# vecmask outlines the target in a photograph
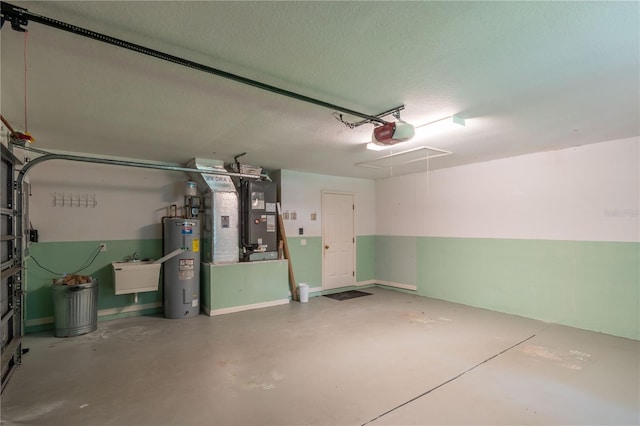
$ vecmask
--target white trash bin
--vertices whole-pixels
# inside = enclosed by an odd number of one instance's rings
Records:
[[[309,288],[308,284],[304,283],[299,283],[299,299],[301,303],[306,303],[308,302],[309,294]]]

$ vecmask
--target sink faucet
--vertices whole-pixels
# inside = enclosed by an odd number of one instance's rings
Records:
[[[133,262],[138,262],[140,260],[138,255],[135,251],[131,258]]]

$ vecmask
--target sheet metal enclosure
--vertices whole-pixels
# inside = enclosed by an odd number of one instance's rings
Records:
[[[252,181],[242,180],[241,185],[241,210],[242,217],[241,242],[244,248],[244,260],[248,261],[278,259],[278,253],[276,204],[277,200],[277,186],[274,182],[262,181]]]
[[[211,191],[206,193],[204,199],[204,206],[205,208],[202,234],[203,238],[203,261],[216,264],[231,263],[237,263],[239,260],[239,249],[238,245],[239,237],[239,219],[238,195],[235,191]]]
[[[197,219],[165,218],[163,223],[164,233],[164,256],[180,248],[186,249],[186,251],[164,262],[164,317],[173,319],[193,317],[199,315],[200,277],[200,224]]]
[[[230,176],[220,174],[206,173],[210,171],[226,172],[223,162],[219,160],[198,158],[194,158],[187,165],[202,171],[198,173],[191,173],[190,176],[204,195],[202,206],[204,213],[202,220],[202,261],[210,263],[218,264],[229,263],[237,263],[239,259],[239,200],[236,187]]]

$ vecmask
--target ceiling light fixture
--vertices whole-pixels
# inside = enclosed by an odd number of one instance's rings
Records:
[[[368,142],[366,146],[367,150],[376,151],[382,151],[393,147],[393,145],[383,145],[372,142]]]
[[[448,117],[428,123],[416,127],[416,136],[421,137],[428,136],[449,130],[458,129],[465,126],[465,120],[457,115],[453,115]]]
[[[384,127],[389,125],[380,126],[375,128],[372,138],[373,142],[367,143],[367,149],[375,151],[381,151],[392,147],[400,143],[406,142],[410,140],[416,140],[452,129],[465,127],[465,120],[457,115],[453,115],[448,117],[431,122],[415,127],[403,122],[391,123],[388,124],[394,124],[403,123],[411,127],[412,137],[407,138],[403,138],[401,133],[397,139],[393,133],[385,138],[379,138],[375,131],[381,132]],[[409,129],[405,129],[405,135],[409,133]],[[387,133],[390,130],[386,129]]]

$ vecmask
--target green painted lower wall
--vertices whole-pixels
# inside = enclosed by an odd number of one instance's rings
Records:
[[[288,262],[275,260],[267,261],[212,265],[207,263],[202,263],[201,274],[201,303],[204,308],[210,311],[220,309],[267,303],[279,300],[288,300],[289,296],[288,271]]]
[[[53,303],[52,280],[61,276],[45,270],[35,262],[54,272],[70,273],[90,264],[87,268],[77,273],[98,279],[98,311],[108,312],[100,316],[100,320],[110,319],[140,314],[158,312],[162,309],[155,306],[162,302],[161,285],[158,292],[139,293],[138,304],[133,304],[133,295],[114,295],[114,280],[111,262],[122,260],[136,252],[142,258],[160,258],[162,250],[162,240],[107,240],[107,252],[98,252],[101,241],[71,242],[51,242],[31,243],[30,248],[30,257],[26,262],[25,332],[29,333],[53,328]],[[97,254],[92,264],[90,260]]]
[[[417,257],[416,250],[417,238],[409,236],[378,236],[376,240],[375,249],[376,256],[375,269],[375,279],[383,281],[411,285],[417,285]]]
[[[417,286],[416,294],[640,340],[640,243],[422,237],[390,236],[358,236],[356,242],[356,277],[358,282],[388,282]],[[53,307],[51,283],[56,276],[38,266],[34,260],[57,272],[72,272],[89,263],[102,241],[83,242],[55,242],[33,243],[30,247],[32,258],[27,260],[26,283],[26,333],[52,328]],[[99,253],[94,262],[81,272],[99,279],[99,304],[100,320],[161,312],[162,291],[141,293],[135,305],[131,295],[114,295],[112,263],[137,252],[141,258],[160,258],[162,242],[158,240],[107,241],[107,251]],[[248,270],[240,272],[230,265],[215,272],[216,278],[228,283],[243,280],[248,283],[244,290],[234,287],[216,289],[202,288],[202,303],[212,309],[259,303],[288,297],[286,262],[274,262],[276,282],[261,286],[256,283],[265,282],[264,273]],[[289,237],[288,241],[296,282],[307,282],[310,287],[322,287],[322,256],[321,237]],[[202,268],[203,280],[213,280],[211,268]]]
[[[460,303],[634,339],[640,339],[640,244],[636,243],[459,238],[381,236],[376,239],[376,279],[411,285],[414,276],[418,294]]]
[[[360,236],[356,237],[356,281],[358,282],[371,281],[376,279],[376,262],[377,258],[376,247],[376,236]]]
[[[287,237],[287,242],[295,279],[297,283],[304,283],[308,284],[310,288],[315,287],[321,287],[322,283],[322,237]],[[306,245],[302,245],[302,240],[306,240]]]
[[[322,238],[318,236],[287,237],[288,245],[294,272],[294,276],[297,283],[306,283],[311,287],[322,287]],[[376,279],[376,236],[356,236],[356,282],[370,281]],[[302,245],[303,239],[306,244]]]
[[[47,271],[35,262],[55,272],[71,273],[90,263],[94,255],[98,254],[93,262],[79,273],[99,279],[98,311],[100,321],[131,316],[162,312],[162,286],[155,292],[138,293],[138,303],[134,304],[132,295],[114,295],[114,279],[111,262],[120,261],[136,252],[142,258],[160,258],[162,250],[162,241],[158,239],[148,240],[107,240],[107,252],[97,252],[101,241],[31,243],[30,249],[32,258],[27,260],[25,315],[25,331],[29,333],[53,329],[53,305],[52,280],[61,276]],[[227,286],[221,284],[217,287],[201,286],[201,297],[203,305],[210,309],[225,308],[288,298],[288,269],[285,262],[276,262],[268,266],[270,262],[259,262],[267,266],[238,269],[236,265],[216,265],[211,268],[202,268],[203,280],[225,283],[243,281],[245,286]],[[322,258],[321,237],[295,237],[288,239],[296,281],[308,283],[310,287],[322,287]],[[375,277],[375,236],[359,236],[356,241],[357,247],[357,281],[372,281]],[[302,239],[306,239],[306,246],[301,244]],[[263,283],[256,286],[251,283]],[[269,268],[278,269],[273,272]]]

